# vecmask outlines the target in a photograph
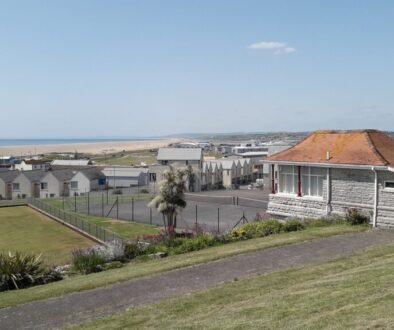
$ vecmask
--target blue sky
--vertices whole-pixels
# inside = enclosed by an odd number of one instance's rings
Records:
[[[394,1],[251,1],[247,0],[113,1],[34,1],[0,1],[0,138],[102,137],[149,136],[188,132],[301,131],[329,128],[336,129],[371,128],[394,130],[394,95],[393,91],[394,63]]]

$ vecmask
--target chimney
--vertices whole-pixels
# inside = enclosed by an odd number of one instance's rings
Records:
[[[328,150],[326,153],[326,159],[328,162],[331,158],[330,153]]]

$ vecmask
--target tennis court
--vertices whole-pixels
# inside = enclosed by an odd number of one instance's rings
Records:
[[[196,222],[204,231],[217,232],[223,232],[231,229],[237,224],[249,221],[253,221],[257,215],[264,216],[267,206],[268,198],[268,194],[262,191],[237,190],[233,191],[225,191],[207,192],[192,194],[186,194],[187,206],[177,217],[177,227],[192,230],[195,226]],[[148,207],[148,201],[144,200],[136,200],[125,203],[120,201],[107,204],[103,203],[91,204],[89,208],[89,213],[100,216],[104,216],[143,223],[150,223],[156,225],[163,225],[162,215],[155,210]],[[87,208],[82,208],[77,211],[84,213],[88,212]]]

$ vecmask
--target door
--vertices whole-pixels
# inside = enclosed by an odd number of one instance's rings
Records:
[[[33,183],[33,190],[32,197],[36,198],[40,198],[40,184],[38,183]]]
[[[12,184],[10,183],[8,183],[6,187],[6,193],[5,195],[6,199],[11,200],[12,198]]]

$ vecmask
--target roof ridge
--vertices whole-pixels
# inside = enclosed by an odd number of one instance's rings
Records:
[[[385,165],[388,165],[390,163],[387,160],[380,152],[376,147],[370,135],[370,133],[379,133],[379,131],[369,132],[369,131],[364,133],[367,137],[368,144],[372,147],[373,152],[382,160]]]

